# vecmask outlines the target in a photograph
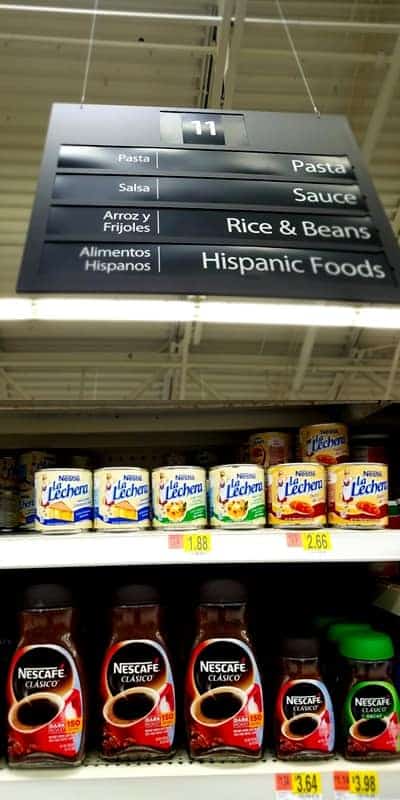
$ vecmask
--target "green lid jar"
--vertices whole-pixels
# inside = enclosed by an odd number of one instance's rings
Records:
[[[327,633],[327,640],[334,645],[337,645],[343,637],[351,636],[360,632],[368,632],[372,630],[370,623],[360,622],[338,622],[329,626]]]
[[[351,660],[357,661],[380,662],[389,660],[394,657],[394,648],[392,640],[387,634],[371,630],[349,632],[341,637],[338,643],[340,654],[344,657]]]
[[[398,758],[400,754],[400,743],[398,735],[398,721],[400,710],[399,697],[392,679],[392,661],[394,654],[393,643],[389,635],[371,629],[350,633],[342,637],[338,643],[340,656],[343,660],[344,692],[342,696],[342,739],[345,758],[360,760]]]

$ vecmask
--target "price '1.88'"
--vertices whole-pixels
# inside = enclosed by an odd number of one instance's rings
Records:
[[[188,533],[184,534],[183,541],[183,548],[185,552],[194,553],[207,553],[211,551],[212,547],[212,539],[211,534],[207,533]]]

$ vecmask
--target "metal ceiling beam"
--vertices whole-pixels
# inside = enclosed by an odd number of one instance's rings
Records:
[[[140,383],[138,387],[131,393],[127,396],[133,401],[135,401],[143,396],[147,390],[151,388],[156,381],[161,378],[163,374],[163,370],[158,370],[151,375],[147,381]]]
[[[228,52],[228,58],[227,67],[225,72],[224,85],[224,108],[231,108],[233,101],[237,71],[238,67],[242,41],[244,30],[247,5],[247,0],[236,0],[235,19],[230,45]]]
[[[195,383],[200,388],[202,392],[208,393],[210,396],[221,402],[227,401],[218,392],[213,389],[204,378],[202,374],[198,375],[197,373],[192,370],[188,370],[188,374],[193,383]]]
[[[400,23],[387,23],[356,21],[321,20],[303,19],[293,19],[287,18],[287,24],[291,27],[296,27],[309,29],[313,28],[320,29],[329,29],[345,33],[362,33],[371,32],[391,34],[400,34]],[[262,25],[273,26],[277,25],[281,26],[283,22],[277,17],[246,17],[245,23],[258,26]]]
[[[107,350],[103,352],[99,351],[73,354],[60,352],[56,355],[52,352],[16,352],[10,353],[0,352],[0,370],[11,370],[22,380],[26,380],[30,374],[50,372],[54,376],[74,371],[80,375],[82,368],[97,369],[109,375],[119,372],[126,374],[126,367],[144,371],[157,369],[179,371],[181,367],[182,351],[162,355],[156,350],[143,351],[130,358],[128,354]],[[290,370],[296,371],[298,367],[298,360],[285,361],[280,353],[257,355],[235,352],[226,353],[214,351],[200,354],[192,352],[190,356],[190,369],[208,370],[219,375],[242,370],[246,373],[263,371],[267,369],[279,372]],[[362,372],[371,367],[375,373],[385,374],[390,371],[392,359],[386,357],[360,359],[356,361],[350,357],[327,355],[312,358],[312,368],[317,373],[328,373],[339,371]]]
[[[179,401],[184,401],[186,396],[186,388],[187,374],[191,342],[192,338],[192,322],[187,322],[185,325],[183,337],[180,343],[179,352],[181,360],[179,375],[179,382],[177,388],[177,392]]]
[[[383,398],[384,402],[393,399],[392,394],[399,362],[400,356],[400,339],[397,344],[394,352],[391,366],[387,381],[386,388]]]
[[[222,22],[217,32],[217,52],[213,59],[211,81],[211,88],[208,100],[208,106],[212,108],[217,108],[221,107],[225,68],[227,63],[230,35],[231,20],[234,8],[234,0],[221,0],[221,4],[223,11],[222,18]]]
[[[96,39],[96,49],[100,47],[120,49],[120,48],[131,49],[133,48],[144,51],[160,50],[173,51],[173,50],[201,55],[216,52],[216,45],[203,45],[176,43],[150,42],[142,42],[135,40],[126,41],[116,40]],[[62,36],[52,36],[25,34],[6,33],[2,32],[0,35],[0,40],[13,41],[26,41],[38,43],[50,43],[72,45],[87,47],[89,41],[86,37],[77,38]]]
[[[302,386],[311,357],[315,342],[318,329],[315,327],[311,327],[306,329],[306,330],[301,348],[295,373],[293,377],[290,393],[291,398],[294,399]]]
[[[371,63],[376,64],[378,56],[376,52],[334,52],[328,48],[325,50],[318,50],[302,49],[302,59],[305,60],[312,58],[318,61],[321,59],[329,59],[330,61],[365,63]],[[241,52],[244,60],[254,57],[261,57],[269,59],[273,57],[285,57],[288,59],[292,59],[291,52],[286,48],[256,48],[244,47]],[[379,62],[384,65],[390,62],[390,56],[382,55]]]
[[[362,146],[362,151],[366,161],[370,160],[384,124],[386,116],[389,111],[391,103],[395,94],[400,76],[400,36],[398,36],[392,54],[390,64],[383,82],[367,128]]]
[[[216,44],[189,44],[146,41],[142,42],[135,40],[130,41],[98,39],[95,47],[134,49],[145,51],[158,50],[191,52],[195,55],[211,54],[217,51]],[[47,44],[66,44],[66,45],[87,47],[89,40],[84,37],[79,38],[64,36],[54,36],[10,33],[0,32],[0,40],[42,43]],[[303,51],[303,59],[327,59],[331,61],[365,63],[376,63],[377,57],[376,53],[346,52],[333,52],[329,48],[325,51],[307,50]],[[247,48],[240,50],[244,59],[261,57],[269,59],[275,57],[292,57],[288,49]],[[382,65],[390,64],[390,56],[382,56]]]
[[[0,370],[0,376],[4,383],[6,391],[8,387],[12,388],[19,396],[26,400],[30,399],[30,395],[25,392],[20,386],[17,382],[5,369],[1,367]]]

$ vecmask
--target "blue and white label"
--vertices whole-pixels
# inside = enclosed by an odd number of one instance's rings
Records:
[[[96,529],[124,529],[147,528],[150,523],[150,496],[149,475],[146,470],[134,467],[122,467],[120,468],[107,468],[96,470],[94,477],[94,517]]]
[[[35,529],[50,532],[54,530],[71,530],[88,529],[92,527],[93,509],[92,473],[88,470],[72,468],[67,470],[45,469],[35,473]]]

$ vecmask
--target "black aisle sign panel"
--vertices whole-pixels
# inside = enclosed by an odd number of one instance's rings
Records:
[[[328,181],[349,179],[354,181],[355,175],[349,159],[345,157],[301,155],[293,156],[282,154],[219,150],[127,148],[61,146],[57,167],[81,170],[94,170],[130,173],[145,173],[149,170],[178,174],[186,171],[190,172],[240,175],[244,174],[274,177],[288,180],[322,178]]]
[[[253,112],[209,112],[204,110],[55,105],[52,112],[39,182],[18,283],[18,291],[47,293],[128,293],[187,294],[399,302],[400,255],[388,221],[366,171],[352,133],[343,117]]]
[[[315,243],[328,247],[337,246],[363,248],[367,246],[381,249],[379,235],[369,216],[352,217],[259,212],[208,210],[190,210],[184,209],[124,207],[75,207],[55,206],[50,209],[46,234],[47,240],[70,241],[83,240],[139,242],[178,240],[183,243],[200,242],[242,243],[247,242],[263,246],[277,243],[291,246],[304,245],[312,247]]]
[[[206,285],[211,294],[233,294],[253,296],[268,295],[271,285],[283,291],[289,281],[293,286],[294,296],[299,296],[304,281],[325,286],[329,297],[329,287],[338,284],[351,296],[359,283],[393,287],[393,280],[387,260],[382,253],[363,253],[275,248],[243,247],[204,247],[197,245],[182,246],[178,245],[108,245],[89,242],[64,244],[45,243],[42,254],[41,273],[50,291],[54,291],[60,278],[70,282],[71,292],[92,288],[96,291],[120,292],[122,286],[129,286],[129,291],[136,292],[139,286],[142,292],[162,290],[167,283],[171,293],[203,293]]]
[[[211,205],[255,206],[273,208],[333,210],[343,212],[366,211],[366,204],[357,185],[321,184],[296,182],[224,179],[216,178],[178,178],[141,176],[137,177],[69,174],[56,176],[54,185],[52,203],[57,204],[69,204],[96,205],[100,202],[118,205],[141,203],[151,201],[197,205],[202,204]]]

